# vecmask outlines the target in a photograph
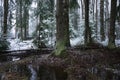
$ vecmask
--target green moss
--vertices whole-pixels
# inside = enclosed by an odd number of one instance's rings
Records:
[[[109,43],[108,46],[109,49],[113,49],[116,48],[115,44],[111,43]]]
[[[58,42],[57,42],[56,46],[56,50],[54,51],[54,55],[60,57],[65,57],[67,53],[66,54],[66,49],[65,42],[64,41],[60,41]]]

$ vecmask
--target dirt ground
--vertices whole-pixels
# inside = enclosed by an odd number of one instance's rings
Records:
[[[72,49],[68,49],[67,52],[68,56],[64,58],[62,58],[51,56],[51,54],[37,55],[35,55],[16,61],[5,62],[0,64],[0,71],[1,73],[5,72],[6,74],[5,80],[12,80],[16,80],[16,77],[18,76],[20,79],[17,79],[18,80],[29,80],[26,77],[27,75],[23,77],[20,77],[20,75],[19,74],[14,72],[14,71],[10,73],[9,69],[15,65],[27,65],[32,64],[35,69],[37,69],[37,66],[43,66],[47,69],[51,69],[55,71],[56,74],[59,79],[55,79],[58,80],[60,80],[61,77],[61,80],[105,80],[115,80],[120,79],[120,50],[118,49],[114,50],[102,49],[90,49],[86,50]],[[114,75],[118,77],[115,79],[113,79]],[[12,77],[11,76],[15,78],[10,79],[10,78],[8,79],[8,77]],[[102,76],[103,72],[105,73],[105,76]],[[17,75],[17,76],[15,76],[13,75]],[[108,74],[109,73],[111,74]]]

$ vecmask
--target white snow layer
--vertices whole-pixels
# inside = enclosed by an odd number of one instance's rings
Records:
[[[31,49],[36,49],[37,48],[32,42],[34,41],[32,40],[21,41],[18,39],[9,39],[8,41],[10,42],[10,46],[9,49],[12,50],[18,50]]]
[[[32,42],[34,41],[32,40],[21,41],[18,39],[11,39],[7,40],[10,42],[10,48],[9,46],[10,50],[18,50],[31,49],[36,49],[37,48]],[[70,40],[71,46],[76,46],[77,45],[84,44],[84,39],[82,36],[81,38],[79,37],[71,39]],[[98,41],[100,43],[104,46],[107,46],[108,44],[108,39],[106,39],[106,40],[102,42]],[[120,40],[115,40],[115,42],[117,47],[120,46]]]
[[[76,37],[78,38],[70,39],[71,46],[76,46],[77,45],[84,44],[84,38],[83,37],[79,38],[81,37]]]

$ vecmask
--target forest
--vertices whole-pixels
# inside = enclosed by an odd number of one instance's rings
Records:
[[[0,0],[0,80],[120,80],[120,0]]]

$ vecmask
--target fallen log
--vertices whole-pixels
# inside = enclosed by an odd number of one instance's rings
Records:
[[[36,55],[49,54],[54,50],[50,48],[43,48],[41,49],[34,49],[20,50],[15,50],[9,51],[11,50],[4,51],[0,51],[0,61],[7,61],[7,57],[15,57],[24,58],[29,56]]]

